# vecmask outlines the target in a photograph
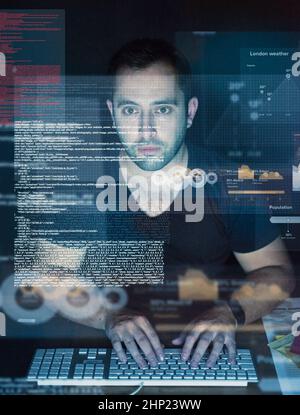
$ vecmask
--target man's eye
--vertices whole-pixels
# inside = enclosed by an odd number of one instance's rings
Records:
[[[157,108],[155,112],[159,114],[164,115],[169,114],[172,110],[172,108],[167,106],[162,106],[158,108]]]
[[[131,115],[136,114],[138,113],[138,109],[134,107],[125,107],[122,109],[122,113],[126,115]]]

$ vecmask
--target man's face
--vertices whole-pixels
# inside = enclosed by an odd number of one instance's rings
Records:
[[[151,171],[160,169],[173,159],[184,141],[186,130],[191,124],[197,108],[197,98],[193,98],[194,102],[186,104],[184,94],[178,84],[178,80],[173,68],[166,63],[158,62],[138,71],[125,67],[118,71],[115,81],[115,89],[113,95],[113,102],[108,100],[107,104],[112,116],[120,139],[131,159],[142,169]]]

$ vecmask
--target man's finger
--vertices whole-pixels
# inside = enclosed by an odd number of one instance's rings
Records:
[[[214,366],[223,348],[225,340],[225,337],[223,333],[219,333],[215,338],[213,342],[213,347],[211,352],[207,361],[207,366],[210,367]]]
[[[201,333],[208,328],[208,323],[204,322],[198,324],[194,326],[190,332],[186,335],[185,342],[182,351],[182,360],[187,360],[190,356],[192,350]]]
[[[176,345],[181,345],[183,344],[186,337],[188,333],[192,328],[193,326],[190,324],[188,324],[180,334],[178,337],[172,340],[172,343]]]
[[[136,326],[130,331],[135,340],[137,344],[142,350],[144,353],[146,358],[152,367],[153,366],[157,366],[157,359],[150,342],[147,337],[144,333],[139,327]]]
[[[172,340],[172,343],[175,345],[182,345],[183,341],[184,343],[185,336],[179,336],[179,337]]]
[[[192,331],[195,326],[195,323],[191,322],[193,323],[189,323],[183,330],[178,337],[172,340],[172,343],[175,345],[181,345],[183,344],[185,340],[187,335]],[[207,323],[203,323],[203,328],[207,326]]]
[[[140,317],[136,319],[136,324],[143,329],[143,330],[147,336],[150,342],[153,347],[153,349],[156,353],[158,358],[162,361],[164,358],[164,354],[162,346],[158,336],[156,332],[153,328],[149,321],[145,318],[144,317]]]
[[[128,333],[123,336],[123,341],[126,347],[134,359],[140,367],[140,368],[144,368],[147,367],[146,361],[144,359],[139,351],[137,346],[133,337]]]
[[[209,345],[216,335],[218,333],[212,332],[204,332],[206,333],[202,334],[199,340],[191,360],[191,366],[194,367],[198,366],[198,365],[200,361],[207,349]]]
[[[230,335],[229,339],[225,342],[228,352],[228,357],[229,363],[234,364],[236,364],[236,343],[234,337],[234,335]]]
[[[113,347],[116,352],[117,355],[119,359],[122,363],[126,363],[127,361],[126,353],[124,352],[120,339],[119,340],[118,336],[112,336],[111,341]]]

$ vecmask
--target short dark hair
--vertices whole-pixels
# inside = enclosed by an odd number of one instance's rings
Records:
[[[191,71],[191,67],[186,57],[176,48],[170,43],[162,39],[141,38],[129,42],[122,46],[112,57],[109,63],[108,70],[108,74],[112,76],[116,75],[121,68],[128,67],[135,70],[141,70],[157,62],[164,62],[172,66],[178,76],[180,86],[188,99],[191,95],[190,79]]]

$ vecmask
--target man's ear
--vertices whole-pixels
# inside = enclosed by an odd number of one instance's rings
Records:
[[[113,105],[111,100],[107,99],[106,102],[108,109],[112,117],[113,117]]]
[[[187,128],[190,128],[192,126],[193,120],[196,114],[198,107],[198,98],[196,97],[191,97],[188,103],[187,126]]]
[[[115,127],[115,122],[113,110],[113,104],[111,100],[107,99],[106,102],[109,112],[110,112],[113,124],[114,129]]]

